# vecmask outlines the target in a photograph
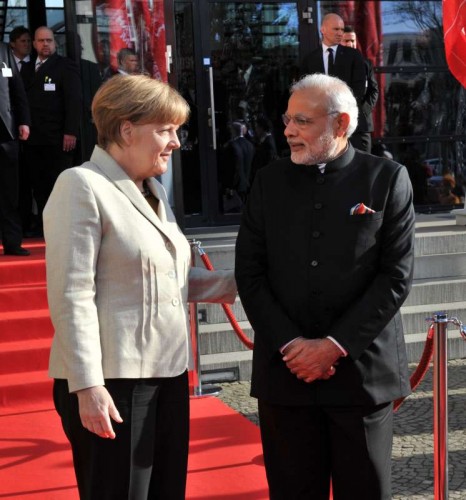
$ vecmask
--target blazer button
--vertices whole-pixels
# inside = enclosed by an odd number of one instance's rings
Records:
[[[314,206],[315,209],[318,210],[322,209],[323,208],[323,204],[321,203],[315,203]]]
[[[315,238],[319,238],[321,235],[320,231],[313,231],[312,233],[312,237]]]
[[[313,267],[317,267],[318,266],[318,262],[317,260],[313,260],[311,263],[312,268]]]
[[[170,270],[168,273],[168,277],[173,279],[174,278],[176,277],[176,274],[174,270]]]
[[[322,185],[323,183],[324,185],[325,181],[324,177],[318,177],[316,181],[318,185],[319,184]]]
[[[175,299],[172,299],[172,305],[174,306],[178,306],[179,304],[179,300],[177,298],[173,298]]]

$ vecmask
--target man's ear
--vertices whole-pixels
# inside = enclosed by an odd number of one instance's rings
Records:
[[[342,137],[346,135],[350,122],[350,117],[348,113],[341,112],[338,116],[335,121],[335,133],[338,137]]]
[[[124,144],[129,145],[131,142],[133,135],[133,125],[130,121],[126,120],[121,123],[120,128],[120,134]]]

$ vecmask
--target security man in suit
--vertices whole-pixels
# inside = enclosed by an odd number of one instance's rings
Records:
[[[358,127],[351,137],[351,142],[354,147],[367,152],[371,152],[372,142],[371,133],[374,129],[372,112],[377,102],[379,95],[379,90],[377,81],[374,74],[373,64],[368,58],[364,59],[366,70],[366,89],[364,97],[360,106],[360,111],[358,119]],[[345,46],[357,49],[357,39],[353,26],[345,26],[341,44]]]
[[[0,42],[0,65],[2,66],[0,78],[0,222],[4,254],[24,256],[29,255],[29,251],[21,247],[22,237],[21,221],[18,210],[18,138],[24,142],[29,136],[30,115],[25,91],[8,45]]]
[[[361,107],[366,91],[366,68],[364,59],[359,51],[353,48],[340,45],[343,39],[344,27],[343,19],[335,13],[329,13],[324,16],[320,27],[322,38],[322,44],[305,58],[304,67],[306,74],[319,73],[323,73],[340,78],[351,88],[359,106]],[[356,148],[360,145],[353,144]]]
[[[23,228],[23,234],[27,237],[33,235],[32,229],[34,219],[32,189],[28,168],[24,158],[23,148],[24,144],[20,142],[19,155],[19,200],[18,205]],[[27,75],[34,75],[30,68],[33,64],[31,55],[32,47],[31,35],[29,29],[24,26],[17,26],[10,32],[9,39],[10,47],[17,67],[25,85],[26,81]]]
[[[27,78],[26,89],[31,111],[32,124],[30,137],[25,145],[24,152],[39,213],[39,225],[42,226],[42,212],[58,175],[73,164],[73,153],[75,149],[79,130],[82,105],[82,91],[78,66],[75,62],[56,53],[56,46],[52,30],[46,27],[39,27],[35,32],[33,43],[37,56],[30,74]]]
[[[409,292],[413,275],[414,217],[411,186],[406,168],[388,159],[373,156],[355,149],[348,140],[357,125],[358,108],[349,87],[339,79],[321,74],[305,76],[292,86],[287,110],[283,117],[291,157],[279,160],[258,171],[244,210],[236,246],[236,279],[240,297],[255,334],[251,393],[258,401],[261,433],[270,495],[272,500],[299,499],[328,500],[331,480],[334,500],[391,500],[392,401],[410,393],[406,351],[399,309]]]

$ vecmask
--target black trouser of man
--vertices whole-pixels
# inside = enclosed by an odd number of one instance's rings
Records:
[[[27,166],[29,176],[32,187],[34,198],[37,204],[40,228],[42,228],[42,213],[56,180],[61,172],[73,165],[73,152],[65,152],[62,145],[33,145],[26,143],[23,149],[23,155],[24,161]]]
[[[22,232],[21,221],[18,209],[18,142],[15,140],[0,142],[0,227],[4,249],[15,249],[21,246],[22,240]]]
[[[349,139],[353,147],[362,151],[366,152],[371,153],[372,143],[371,136],[371,132],[354,132]]]
[[[334,500],[391,500],[391,459],[393,428],[393,404],[389,403],[376,406],[334,407],[326,406],[288,406],[272,405],[259,400],[260,425],[266,470],[271,500],[329,500],[330,481],[332,483]]]
[[[19,146],[19,159],[18,163],[19,167],[18,169],[19,173],[19,194],[18,209],[22,223],[23,233],[29,231],[33,225],[33,215],[32,211],[33,201],[31,180],[26,162],[24,156],[24,144],[20,143]]]
[[[121,424],[111,422],[117,437],[113,440],[101,438],[83,427],[80,420],[77,395],[68,393],[67,380],[55,380],[54,389],[55,406],[62,420],[63,427],[72,447],[74,466],[81,500],[185,500],[189,437],[189,392],[187,371],[180,376],[171,378],[131,379],[107,379],[105,384],[123,420]]]

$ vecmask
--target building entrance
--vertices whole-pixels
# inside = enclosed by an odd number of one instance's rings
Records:
[[[255,169],[261,168],[270,156],[287,154],[280,115],[286,110],[289,84],[299,76],[300,39],[303,35],[302,16],[300,2],[233,2],[201,0],[197,2],[175,1],[175,29],[176,49],[173,55],[173,62],[178,74],[178,88],[191,105],[192,113],[190,121],[181,131],[181,165],[185,226],[237,224]]]

